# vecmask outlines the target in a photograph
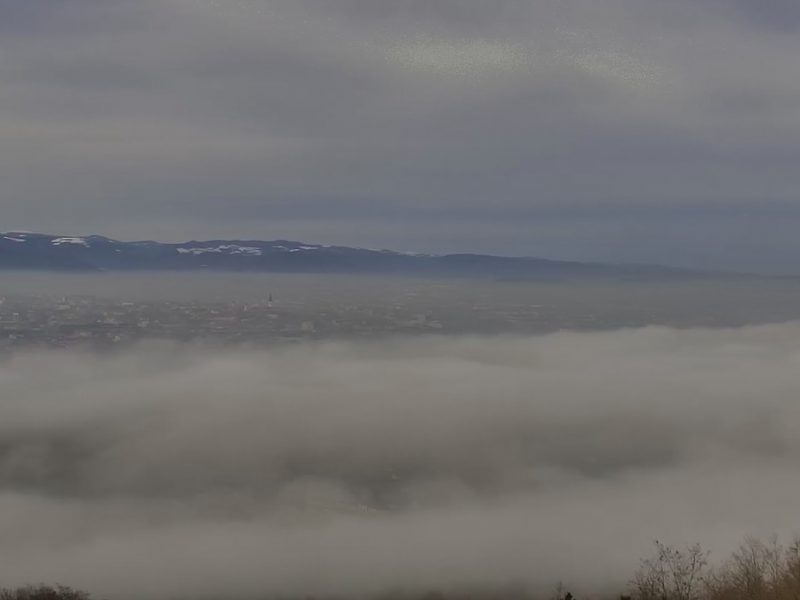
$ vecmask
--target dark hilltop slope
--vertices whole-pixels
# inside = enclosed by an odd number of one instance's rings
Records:
[[[124,242],[96,235],[83,237],[50,235],[26,232],[0,232],[0,269],[74,271],[191,270],[260,271],[264,272],[370,274],[449,277],[487,277],[496,279],[553,280],[595,279],[600,280],[635,280],[690,279],[708,275],[692,271],[653,265],[623,265],[561,261],[535,258],[505,257],[475,254],[433,255],[304,243],[293,241],[220,240],[162,243],[151,241]]]

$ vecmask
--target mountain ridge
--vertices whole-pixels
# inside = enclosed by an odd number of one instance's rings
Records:
[[[707,274],[697,271],[658,265],[630,264],[613,264],[557,260],[531,257],[510,257],[474,253],[426,254],[309,243],[287,240],[193,240],[181,243],[167,243],[152,241],[121,241],[99,235],[79,236],[46,234],[23,231],[0,232],[0,270],[94,271],[193,270],[252,271],[294,273],[393,274],[397,275],[483,277],[510,279],[667,279],[696,278]]]

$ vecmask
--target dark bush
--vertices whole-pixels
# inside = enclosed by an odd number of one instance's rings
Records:
[[[90,600],[90,594],[65,586],[58,586],[54,587],[46,585],[39,585],[37,586],[29,586],[13,589],[0,589],[0,600]]]

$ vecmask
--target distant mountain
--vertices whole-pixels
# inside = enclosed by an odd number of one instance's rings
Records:
[[[433,255],[304,243],[285,240],[269,241],[233,240],[192,241],[184,243],[160,243],[151,241],[123,242],[96,235],[84,237],[50,235],[27,232],[0,232],[0,269],[74,271],[173,270],[196,270],[253,271],[295,273],[339,273],[453,277],[487,277],[499,279],[546,280],[590,279],[682,279],[700,277],[700,273],[660,266],[642,265],[621,265],[560,261],[535,258],[505,257],[476,254]]]

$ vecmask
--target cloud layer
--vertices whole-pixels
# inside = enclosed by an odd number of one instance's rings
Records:
[[[668,4],[653,0],[430,1],[166,0],[28,3],[0,0],[0,135],[0,174],[4,182],[4,218],[11,227],[86,230],[129,237],[269,236],[429,250],[472,250],[582,258],[658,261],[791,271],[800,251],[796,241],[798,120],[798,11],[790,0],[678,0]]]
[[[108,357],[43,353],[17,356],[0,367],[0,580],[7,585],[47,579],[87,588],[104,597],[252,597],[260,594],[369,593],[387,590],[524,583],[542,591],[563,579],[583,592],[620,589],[654,538],[677,543],[700,541],[721,555],[747,534],[793,533],[796,522],[798,443],[797,368],[800,363],[800,324],[713,331],[652,328],[604,333],[567,333],[535,338],[492,337],[420,338],[371,343],[305,345],[267,352],[227,351],[154,344]]]

